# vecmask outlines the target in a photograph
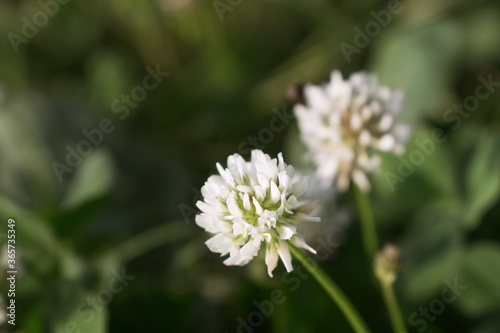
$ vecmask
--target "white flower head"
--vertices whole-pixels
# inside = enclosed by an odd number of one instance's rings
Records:
[[[237,154],[229,156],[227,162],[228,168],[224,169],[221,165],[217,164],[219,175],[210,176],[201,190],[203,201],[197,201],[197,207],[203,212],[196,216],[196,223],[210,233],[216,234],[205,243],[211,251],[230,256],[223,262],[227,265],[245,265],[255,257],[264,243],[266,250],[265,261],[268,268],[268,273],[271,277],[280,257],[289,273],[293,270],[288,243],[315,253],[314,249],[307,245],[302,236],[297,233],[296,225],[304,221],[318,222],[319,218],[304,214],[302,207],[308,203],[304,198],[308,185],[308,180],[295,174],[294,168],[284,162],[281,153],[274,159],[259,150],[253,150],[249,163]]]
[[[317,176],[323,180],[326,185],[330,185],[335,181],[339,191],[347,191],[351,179],[363,192],[368,192],[372,188],[365,174],[377,169],[380,163],[380,158],[372,153],[373,149],[402,155],[404,151],[404,145],[410,134],[410,126],[396,123],[396,119],[402,108],[403,94],[399,91],[392,91],[385,87],[379,86],[375,76],[360,72],[352,74],[348,80],[343,80],[341,73],[337,71],[332,71],[330,82],[322,86],[308,85],[304,87],[305,105],[299,104],[294,107],[294,112],[298,120],[298,125],[302,139],[310,151],[310,156],[317,167]]]

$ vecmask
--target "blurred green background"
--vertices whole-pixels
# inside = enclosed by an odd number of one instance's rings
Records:
[[[280,264],[273,279],[267,277],[262,257],[245,267],[228,267],[203,244],[208,235],[194,223],[199,188],[215,168],[246,141],[245,158],[252,147],[248,136],[257,136],[278,113],[289,115],[293,107],[285,93],[294,82],[324,82],[332,69],[340,69],[345,76],[360,69],[374,71],[383,85],[404,90],[407,97],[402,119],[415,127],[404,158],[419,148],[415,140],[429,140],[434,129],[442,129],[448,140],[435,144],[435,151],[392,191],[385,172],[397,173],[401,160],[385,155],[381,172],[371,177],[375,190],[371,193],[381,240],[400,245],[405,260],[395,287],[411,332],[500,332],[500,93],[497,86],[467,117],[446,112],[475,94],[481,78],[500,83],[500,5],[499,1],[461,0],[402,1],[399,12],[384,18],[386,23],[373,23],[389,5],[382,1],[286,1],[114,0],[0,1],[0,190],[1,244],[6,242],[7,218],[15,218],[18,269],[16,327],[4,323],[0,330],[32,333],[51,332],[316,332],[321,330],[351,332],[344,318],[313,279],[287,274]],[[363,252],[357,212],[351,192],[324,202],[323,222],[308,234],[308,242],[319,249],[326,239],[339,244],[320,263],[350,297],[375,332],[388,332],[392,329]],[[274,132],[271,140],[255,144],[272,156],[283,150],[286,161],[305,168],[294,119],[283,130]],[[286,297],[257,328],[241,326],[257,308],[277,287]],[[467,288],[432,319],[424,320],[419,308],[436,306],[448,284],[456,280]],[[166,73],[154,90],[140,90],[146,74],[157,69]],[[95,134],[96,145],[84,146],[85,132],[97,129],[109,118],[108,133]],[[74,158],[76,167],[67,167],[67,151],[79,147],[89,154]],[[356,31],[379,26],[363,42]],[[2,266],[2,295],[7,302],[6,267]],[[341,49],[342,42],[357,48],[347,58]],[[138,102],[121,100],[133,92]],[[66,165],[60,179],[54,169]],[[117,274],[122,276],[122,288],[115,283]]]

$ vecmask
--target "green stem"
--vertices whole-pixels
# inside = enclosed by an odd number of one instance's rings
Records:
[[[392,325],[395,333],[405,333],[406,331],[405,323],[403,319],[402,314],[400,309],[396,298],[391,284],[385,284],[381,282],[382,291],[385,302],[388,308],[391,320]]]
[[[364,245],[368,258],[373,259],[379,248],[375,222],[371,203],[369,197],[360,190],[359,188],[355,187],[356,197],[361,218],[362,232]],[[401,333],[406,332],[404,321],[396,298],[391,284],[384,283],[384,281],[379,280],[382,290],[383,299],[388,309],[391,322],[395,333]]]
[[[189,234],[189,229],[184,225],[180,223],[164,223],[143,232],[119,245],[115,251],[118,255],[121,261],[125,262],[137,257],[158,246],[187,237]]]
[[[372,259],[379,248],[375,222],[373,214],[372,207],[369,197],[365,194],[357,187],[355,185],[356,198],[359,210],[361,220],[363,241],[365,249],[369,258]]]
[[[356,333],[368,333],[370,332],[361,316],[358,313],[352,304],[340,289],[317,265],[317,263],[310,259],[300,250],[290,244],[289,246],[292,254],[305,266],[318,282],[321,285],[344,314]]]

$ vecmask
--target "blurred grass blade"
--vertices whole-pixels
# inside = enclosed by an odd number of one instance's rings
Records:
[[[114,167],[111,159],[106,151],[102,150],[96,150],[91,155],[86,158],[76,171],[76,174],[70,185],[62,206],[66,210],[76,208],[84,204],[109,192],[114,180]]]
[[[124,263],[141,255],[154,248],[168,243],[186,238],[193,232],[188,226],[182,223],[166,223],[150,229],[126,241],[117,247],[113,252],[114,255],[118,257],[121,262]]]
[[[486,211],[493,205],[500,195],[500,151],[499,147],[500,141],[498,137],[491,135],[484,135],[477,146],[466,174],[466,197],[465,218],[466,226],[470,228],[477,227]]]

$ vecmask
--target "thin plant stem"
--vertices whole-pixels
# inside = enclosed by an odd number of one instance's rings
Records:
[[[180,223],[164,223],[147,230],[119,245],[115,252],[122,262],[127,262],[161,245],[186,238],[190,235],[189,228]]]
[[[347,319],[354,331],[358,333],[369,333],[370,331],[362,318],[349,300],[341,290],[318,266],[314,261],[310,259],[300,250],[290,244],[290,249],[295,258],[299,260],[307,269],[324,289],[340,309]]]
[[[361,220],[363,240],[366,253],[369,259],[372,261],[379,248],[378,239],[372,206],[369,197],[360,190],[359,188],[355,187],[356,197]],[[383,281],[379,279],[380,284],[382,291],[382,295],[387,308],[388,308],[390,319],[395,333],[401,333],[406,332],[405,323],[391,284]]]
[[[373,258],[379,247],[378,244],[378,240],[373,212],[371,203],[369,197],[365,194],[355,185],[356,198],[358,206],[361,219],[363,243],[364,243],[365,250],[369,258]]]
[[[405,323],[397,300],[395,295],[391,284],[386,284],[381,281],[381,286],[384,300],[388,308],[391,320],[392,325],[395,333],[405,333],[406,331]]]

